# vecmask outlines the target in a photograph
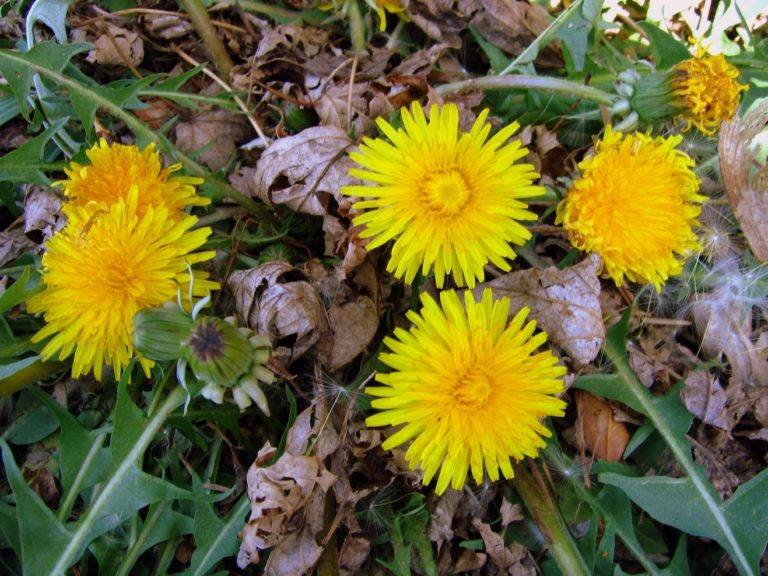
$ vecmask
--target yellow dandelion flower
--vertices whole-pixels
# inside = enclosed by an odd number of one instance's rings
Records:
[[[682,140],[682,136],[654,137],[639,133],[624,135],[607,127],[604,138],[596,144],[595,154],[580,162],[581,177],[575,181],[557,210],[557,224],[563,224],[573,245],[581,250],[598,253],[601,257],[605,273],[620,286],[625,275],[631,281],[652,283],[658,291],[669,277],[682,271],[682,258],[700,247],[694,230],[704,197],[698,194],[699,180],[693,171],[694,161],[676,147]]]
[[[488,140],[491,126],[485,122],[489,110],[482,111],[469,132],[460,134],[458,108],[452,104],[432,108],[428,122],[419,103],[414,103],[410,111],[402,109],[403,128],[396,129],[380,117],[377,124],[389,140],[364,138],[359,151],[351,154],[351,158],[365,169],[351,169],[350,174],[374,185],[342,187],[342,193],[367,199],[354,203],[355,208],[366,212],[354,218],[354,224],[366,227],[359,236],[373,239],[366,247],[369,251],[394,239],[388,270],[410,284],[419,270],[425,275],[434,267],[437,286],[442,288],[446,274],[452,274],[456,284],[473,286],[484,278],[484,265],[490,262],[505,271],[511,269],[506,260],[516,257],[509,243],[522,244],[532,235],[519,221],[535,219],[523,199],[540,195],[544,189],[531,183],[539,176],[530,164],[515,164],[528,152],[518,141],[506,142],[518,127],[517,123],[510,124]]]
[[[705,134],[711,135],[718,129],[722,121],[732,119],[739,105],[740,93],[748,89],[747,85],[739,84],[739,70],[727,62],[722,54],[711,56],[700,45],[695,57],[682,61],[674,67],[671,85],[684,111],[680,116],[687,121],[689,128],[692,124]]]
[[[208,227],[190,231],[198,218],[184,214],[170,218],[168,207],[143,206],[143,215],[139,214],[139,194],[137,186],[132,186],[124,198],[120,198],[106,211],[94,214],[82,207],[72,207],[67,226],[48,241],[42,261],[44,291],[30,299],[27,305],[30,312],[43,314],[46,324],[32,339],[35,343],[51,337],[42,350],[43,359],[65,359],[74,353],[72,375],[78,377],[91,371],[101,381],[103,364],[111,365],[118,377],[134,353],[132,341],[132,319],[139,310],[160,305],[176,298],[180,286],[185,292],[189,282],[188,266],[212,258],[215,252],[192,252],[204,244],[211,231]],[[206,279],[204,274],[195,272],[194,292],[200,296],[219,286]],[[143,358],[141,362],[147,374],[152,362]]]
[[[210,199],[198,196],[195,187],[202,182],[202,178],[170,175],[181,168],[181,164],[175,164],[163,169],[159,154],[152,143],[142,151],[134,145],[110,144],[103,138],[85,153],[91,164],[83,165],[74,162],[64,171],[69,178],[54,183],[61,186],[70,203],[64,206],[66,212],[78,207],[88,206],[92,213],[98,210],[107,209],[121,198],[125,198],[134,185],[139,191],[138,215],[142,216],[149,206],[156,207],[165,203],[173,219],[180,217],[178,213],[188,206],[203,206],[210,203]]]
[[[366,0],[367,3],[376,11],[379,18],[380,24],[379,28],[381,32],[384,32],[386,28],[386,12],[396,14],[402,18],[407,19],[404,12],[404,8],[400,0]]]
[[[533,336],[536,322],[525,323],[528,309],[523,309],[507,324],[510,302],[506,297],[494,303],[491,290],[486,288],[479,303],[467,290],[463,307],[455,290],[442,291],[439,305],[427,294],[422,294],[422,313],[409,312],[408,317],[414,325],[409,331],[397,328],[393,338],[386,338],[385,343],[392,352],[381,354],[381,360],[395,371],[375,376],[381,386],[367,386],[366,392],[375,397],[371,406],[379,412],[366,419],[368,426],[405,425],[383,443],[386,450],[413,440],[406,453],[410,467],[424,470],[424,482],[428,484],[437,473],[436,493],[441,495],[449,485],[456,489],[462,489],[469,471],[477,484],[482,481],[484,468],[492,481],[499,479],[499,471],[507,478],[514,477],[511,461],[536,456],[550,433],[540,420],[546,416],[563,416],[565,403],[554,395],[563,392],[562,377],[566,371],[550,351],[534,352],[546,341],[547,335],[541,332]]]

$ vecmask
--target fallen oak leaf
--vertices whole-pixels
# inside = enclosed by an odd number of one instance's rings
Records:
[[[576,398],[578,425],[583,434],[584,441],[587,447],[596,458],[610,462],[620,462],[630,439],[630,434],[623,422],[617,420],[610,404],[602,398],[583,391],[578,391]]]

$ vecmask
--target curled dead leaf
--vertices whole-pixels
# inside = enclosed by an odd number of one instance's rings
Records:
[[[717,379],[706,370],[696,370],[689,373],[685,380],[685,386],[682,392],[682,398],[687,410],[704,422],[722,429],[728,431],[733,427],[734,421],[728,418],[728,412],[726,408],[727,396]]]
[[[371,545],[370,540],[366,538],[354,537],[346,537],[342,546],[339,555],[339,574],[342,576],[353,576],[360,573],[360,569],[367,559],[370,553]]]
[[[302,273],[287,262],[273,261],[248,270],[236,271],[227,279],[227,286],[233,294],[236,312],[240,321],[259,333],[268,335],[275,345],[274,355],[289,363],[301,356],[316,342],[319,336],[318,328],[323,317],[321,306],[317,293]]]
[[[179,148],[186,152],[199,152],[198,159],[208,166],[215,172],[225,167],[236,150],[237,143],[247,138],[252,132],[250,125],[242,116],[223,109],[203,111],[197,114],[188,122],[180,122],[175,126],[176,143]]]
[[[724,187],[734,214],[754,255],[762,262],[768,262],[768,224],[764,215],[768,212],[768,165],[758,164],[751,147],[753,140],[765,129],[768,122],[768,100],[763,100],[750,111],[741,121],[737,114],[732,121],[722,122],[718,147],[719,157]]]
[[[271,205],[284,205],[296,211],[314,215],[326,214],[331,197],[339,204],[343,202],[339,188],[358,182],[347,173],[354,165],[346,153],[352,142],[345,131],[336,126],[317,126],[302,131],[298,134],[274,141],[263,153],[255,169],[245,168],[231,178],[231,183],[236,189],[247,195],[258,198]]]
[[[577,368],[588,364],[595,359],[605,338],[605,329],[600,306],[600,283],[597,275],[600,265],[599,257],[593,254],[578,264],[562,270],[552,267],[542,270],[528,269],[503,275],[491,281],[480,284],[472,291],[478,299],[486,287],[493,288],[494,298],[507,297],[511,300],[510,317],[526,306],[531,310],[531,318],[536,319],[540,328],[572,358]]]
[[[519,576],[534,576],[536,572],[535,568],[526,566],[523,562],[528,554],[527,549],[519,543],[514,542],[507,546],[501,536],[493,531],[489,524],[482,522],[478,517],[472,520],[472,524],[479,532],[483,540],[487,554],[498,569],[504,573],[509,573]]]
[[[96,64],[116,66],[138,66],[144,61],[144,41],[138,33],[118,27],[110,23],[106,23],[98,36],[93,42],[93,48],[86,57],[87,61]]]
[[[612,462],[620,461],[630,439],[630,434],[625,424],[617,420],[611,405],[604,399],[583,391],[578,391],[576,398],[578,424],[583,434],[584,442],[595,458]]]

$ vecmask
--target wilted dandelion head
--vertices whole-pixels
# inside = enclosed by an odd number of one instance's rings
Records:
[[[380,385],[366,387],[366,392],[374,397],[372,407],[379,412],[366,419],[368,426],[403,426],[382,444],[386,450],[412,440],[406,454],[410,467],[423,469],[425,484],[437,476],[436,492],[441,495],[449,485],[461,490],[470,470],[476,483],[482,483],[485,470],[492,481],[499,479],[499,470],[507,478],[514,476],[511,461],[536,456],[550,432],[541,422],[543,417],[563,415],[565,403],[554,395],[563,391],[564,368],[557,365],[557,358],[549,351],[535,352],[547,339],[545,332],[534,335],[535,322],[524,323],[529,309],[522,309],[508,325],[509,300],[504,298],[494,303],[491,290],[485,290],[479,303],[466,291],[463,306],[455,290],[441,292],[439,305],[426,293],[422,295],[422,311],[407,314],[414,326],[409,330],[395,329],[394,338],[384,339],[391,352],[381,354],[381,361],[392,368],[392,372],[375,376]]]
[[[163,168],[159,154],[152,143],[142,150],[133,145],[111,144],[102,139],[85,153],[91,164],[81,165],[73,161],[65,171],[68,178],[55,183],[61,185],[70,202],[65,207],[65,211],[81,207],[88,207],[91,212],[101,209],[106,209],[121,198],[125,199],[134,186],[138,191],[137,215],[142,216],[148,207],[167,206],[170,216],[175,219],[186,206],[203,206],[210,203],[210,199],[198,196],[195,187],[202,182],[201,178],[170,175],[181,168],[180,163]]]
[[[132,319],[139,310],[160,305],[176,298],[180,286],[186,288],[189,284],[189,265],[211,259],[215,252],[193,252],[204,244],[211,231],[208,227],[190,231],[197,218],[184,214],[171,218],[167,207],[144,206],[143,215],[139,215],[138,187],[133,186],[107,210],[93,214],[81,207],[71,207],[68,225],[48,241],[42,261],[42,279],[45,290],[28,301],[28,311],[43,314],[46,324],[33,338],[34,343],[51,337],[42,350],[42,357],[64,359],[74,354],[72,372],[74,378],[91,371],[101,381],[103,364],[111,365],[118,377],[134,353],[132,341]],[[200,296],[219,286],[206,279],[204,274],[195,272],[194,293]],[[152,363],[142,358],[142,364],[147,372]]]
[[[682,136],[654,137],[639,133],[624,135],[608,127],[603,138],[596,144],[595,153],[580,163],[581,176],[573,184],[557,210],[557,222],[562,224],[574,246],[582,250],[599,254],[606,274],[618,285],[622,285],[625,275],[630,281],[652,283],[658,291],[669,277],[681,273],[685,257],[700,247],[694,230],[704,197],[698,194],[699,180],[693,171],[694,161],[675,147],[682,141]]]
[[[722,54],[709,55],[703,47],[698,46],[696,56],[678,63],[674,68],[674,73],[671,83],[673,91],[683,109],[682,118],[688,122],[688,126],[694,125],[705,134],[713,134],[719,127],[722,121],[732,119],[739,105],[740,93],[748,89],[747,85],[739,84],[739,70],[727,62]]]
[[[351,158],[365,169],[351,169],[350,174],[372,184],[365,186],[348,186],[341,189],[344,194],[367,198],[354,204],[356,208],[365,212],[354,219],[354,224],[366,226],[360,237],[373,238],[366,248],[371,250],[393,239],[392,255],[387,269],[410,284],[420,269],[425,275],[434,267],[437,286],[442,288],[446,275],[451,274],[458,285],[474,286],[476,281],[484,278],[484,265],[490,262],[504,270],[511,269],[506,260],[516,257],[509,243],[522,244],[532,236],[519,221],[535,219],[523,199],[542,194],[542,188],[531,184],[538,176],[529,164],[516,164],[527,152],[518,141],[507,143],[508,139],[519,128],[517,124],[508,125],[488,140],[491,127],[485,120],[489,111],[482,112],[468,133],[460,133],[458,108],[452,104],[432,108],[428,122],[419,103],[413,103],[411,110],[401,109],[404,128],[396,129],[382,119],[378,119],[378,125],[387,138],[364,139],[359,152],[351,154]]]

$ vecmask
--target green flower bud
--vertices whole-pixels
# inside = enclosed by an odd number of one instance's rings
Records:
[[[671,85],[672,76],[670,72],[651,72],[640,77],[634,85],[634,92],[630,101],[632,110],[636,112],[642,125],[652,125],[672,119],[681,113],[681,108]]]
[[[176,360],[186,356],[186,344],[195,326],[194,322],[190,316],[178,307],[171,308],[150,308],[139,311],[133,318],[133,339],[134,347],[146,358],[156,361],[163,361]]]
[[[238,328],[223,320],[213,317],[198,317],[193,330],[188,339],[188,351],[187,358],[190,366],[197,377],[204,382],[211,383],[227,388],[236,386],[240,378],[249,372],[253,364],[253,350],[248,340]]]

